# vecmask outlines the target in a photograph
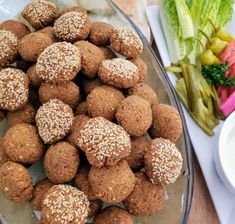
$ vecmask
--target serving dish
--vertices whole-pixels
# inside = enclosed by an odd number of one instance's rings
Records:
[[[99,1],[99,10],[92,13],[90,15],[91,20],[107,21],[115,26],[127,26],[133,28],[138,33],[144,44],[144,50],[141,57],[147,64],[149,71],[147,82],[157,93],[160,102],[173,105],[177,108],[180,113],[183,123],[184,128],[182,136],[177,145],[183,155],[184,159],[182,174],[177,181],[177,182],[166,187],[166,199],[165,208],[159,213],[152,217],[136,218],[135,223],[138,224],[153,224],[157,223],[161,224],[172,223],[187,223],[191,203],[193,188],[193,166],[191,146],[181,106],[165,73],[159,61],[153,52],[153,50],[139,30],[119,8],[115,4],[108,0],[106,1]],[[20,224],[26,224],[37,223],[36,218],[32,216],[33,212],[29,205],[17,205],[10,202],[0,196],[0,213],[4,217],[7,224],[15,223]],[[31,1],[18,0],[16,5],[13,1],[2,1],[0,6],[0,22],[7,19],[13,18],[18,16],[17,12],[20,12],[24,6]],[[42,168],[40,162],[29,168],[32,175],[34,183],[43,178],[40,171]],[[76,1],[61,1],[54,1],[60,9],[64,7],[73,6],[77,4]],[[6,120],[0,125],[0,133],[2,136],[7,128]],[[101,5],[108,8],[106,11]]]
[[[235,132],[235,112],[233,112],[226,120],[222,129],[220,133],[218,147],[215,151],[214,156],[216,168],[217,172],[221,179],[229,190],[234,194],[235,194],[235,184],[234,167],[233,169],[234,163],[234,138],[233,136]]]

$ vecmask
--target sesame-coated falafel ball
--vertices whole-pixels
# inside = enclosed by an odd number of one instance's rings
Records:
[[[29,79],[30,83],[33,87],[38,88],[41,84],[43,81],[43,79],[38,76],[36,69],[36,64],[33,64],[27,71],[27,73],[26,73]]]
[[[31,104],[27,103],[23,108],[18,110],[12,111],[8,111],[7,114],[7,121],[9,126],[11,127],[17,124],[22,123],[34,124],[35,122],[36,110]]]
[[[137,34],[132,30],[130,28],[124,27],[125,28],[120,27],[114,29],[110,37],[110,44],[112,49],[124,56],[128,58],[135,58],[139,56],[143,49],[143,44],[141,40]]]
[[[86,101],[87,103],[88,114],[92,117],[98,117],[100,116],[112,121],[114,120],[116,111],[118,106],[120,103],[125,97],[121,91],[110,86],[102,85],[104,86],[94,88],[88,96]]]
[[[38,134],[36,127],[32,125],[24,123],[20,123],[15,125],[9,129],[7,131],[3,139],[3,143],[5,150],[6,154],[8,155],[11,160],[16,162],[32,164],[41,158],[42,154],[43,154],[44,146]]]
[[[115,206],[109,206],[104,209],[96,215],[93,221],[93,224],[109,224],[113,223],[118,224],[134,224],[134,222],[133,218],[125,209]]]
[[[64,41],[73,42],[86,39],[90,31],[91,23],[86,13],[77,12],[75,11],[71,11],[73,12],[68,12],[63,15],[56,20],[54,24],[54,28],[55,34],[57,38]]]
[[[136,85],[128,90],[128,94],[131,95],[135,95],[140,97],[144,99],[150,103],[152,105],[158,104],[158,98],[154,90],[148,85],[144,83],[137,83]]]
[[[74,117],[73,116],[73,112],[71,108],[66,104],[65,105],[62,101],[55,99],[53,99],[44,104],[38,109],[35,120],[36,120],[36,124],[38,128],[39,134],[43,140],[45,144],[51,144],[56,142],[62,139],[70,132],[73,122]]]
[[[79,115],[75,117],[73,123],[71,130],[68,136],[67,137],[67,141],[72,145],[75,147],[78,147],[78,140],[80,136],[80,132],[91,118],[88,116],[83,115]]]
[[[74,6],[72,7],[66,8],[61,11],[59,17],[65,14],[66,13],[71,12],[75,12],[73,11],[78,12],[83,14],[87,14],[87,11],[83,8],[79,6]]]
[[[165,185],[167,184],[174,183],[178,177],[180,175],[183,161],[182,156],[178,149],[177,148],[174,143],[166,139],[161,138],[157,138],[153,140],[152,140],[150,148],[145,154],[145,166],[146,172],[152,183],[157,184]]]
[[[70,81],[65,81],[67,82],[59,83],[52,83],[46,82],[42,83],[39,89],[39,97],[40,101],[42,104],[47,102],[51,99],[58,99],[67,104],[72,108],[74,108],[78,101],[80,92],[79,88],[74,82]]]
[[[75,177],[80,161],[79,155],[77,149],[68,143],[66,142],[60,142],[53,145],[51,146],[46,153],[44,160],[44,167],[45,173],[49,180],[54,183],[58,184],[59,183],[64,183],[69,181]]]
[[[19,203],[22,203],[31,200],[33,191],[33,188],[32,179],[30,175],[28,170],[22,165],[18,164],[14,162],[9,161],[5,163],[0,167],[0,189],[9,200]]]
[[[146,63],[139,57],[137,58],[131,59],[131,63],[132,62],[138,67],[139,71],[139,75],[140,77],[139,82],[142,82],[146,80],[148,73],[148,69]]]
[[[103,53],[98,47],[93,44],[88,42],[89,41],[79,41],[74,44],[74,45],[80,49],[81,55],[81,70],[85,76],[86,75],[89,78],[94,78],[97,74],[99,67],[102,61],[105,60]]]
[[[105,165],[115,165],[119,161],[129,155],[131,147],[130,138],[126,131],[122,127],[115,124],[102,117],[97,117],[89,120],[80,132],[80,135],[78,139],[78,145],[86,154],[88,160],[90,164],[96,167],[101,167]]]
[[[112,25],[105,22],[93,22],[91,26],[91,28],[89,36],[89,40],[94,44],[98,46],[105,46],[109,45],[110,41],[110,37],[112,33],[113,26]]]
[[[134,96],[129,96],[122,101],[118,106],[116,114],[116,118],[119,124],[132,136],[136,136],[136,137],[144,135],[146,132],[150,127],[152,123],[152,111],[151,106],[149,102],[137,96],[132,95]]]
[[[135,176],[129,167],[126,161],[122,160],[115,165],[113,166],[105,166],[101,168],[97,168],[93,166],[91,168],[89,174],[89,181],[92,187],[92,189],[95,195],[100,199],[106,202],[111,203],[117,203],[122,201],[123,200],[130,194],[134,187],[135,183]]]
[[[84,224],[88,215],[89,206],[89,202],[85,194],[77,189],[69,185],[63,185],[59,184],[61,185],[56,185],[51,188],[47,193],[43,202],[42,211],[42,219],[45,223],[68,224],[68,223],[73,224]]]
[[[125,158],[130,168],[134,170],[138,170],[144,167],[144,154],[149,150],[150,144],[148,140],[143,136],[139,136],[141,137],[132,137],[131,140],[131,151],[130,155]]]
[[[86,96],[95,88],[99,86],[100,86],[104,85],[99,78],[92,79],[86,78],[85,77],[82,81],[82,85],[85,96]]]
[[[0,138],[0,167],[6,162],[10,160],[10,159],[7,155],[5,151],[5,149],[3,145],[3,140],[4,139]]]
[[[138,83],[139,79],[139,71],[137,67],[131,62],[122,58],[115,58],[111,60],[104,60],[101,64],[99,68],[98,73],[99,77],[103,83],[119,88],[128,88],[132,87]]]
[[[57,16],[57,10],[55,4],[54,4],[51,2],[44,0],[37,0],[33,2],[28,4],[23,10],[22,12],[22,16],[29,22],[32,27],[36,29],[40,29],[49,25],[53,23],[55,20]]]
[[[157,104],[159,105],[155,105],[152,107],[153,113],[153,122],[150,131],[150,135],[152,138],[156,138],[160,137],[168,139],[173,142],[176,142],[180,137],[182,133],[182,122],[179,114],[177,110],[172,106],[164,104]]]
[[[49,190],[54,184],[48,179],[43,179],[36,184],[33,189],[33,195],[31,203],[32,208],[36,210],[41,210],[43,201],[45,197],[46,194]]]
[[[75,182],[74,180],[75,185],[77,188],[85,193],[89,201],[98,199],[93,192],[90,184],[88,179],[88,175],[90,170],[90,167],[87,165],[86,165],[79,168],[77,173],[75,177]]]
[[[19,40],[21,39],[30,32],[28,27],[24,24],[23,23],[16,20],[7,20],[3,22],[0,25],[0,30],[6,30],[11,32],[15,34]]]
[[[36,70],[39,77],[46,81],[51,82],[55,82],[55,83],[67,81],[72,80],[77,74],[80,70],[81,66],[81,57],[80,50],[76,47],[69,43],[63,42],[58,42],[60,43],[55,43],[46,48],[40,55],[36,64]]]
[[[145,173],[141,172],[139,172],[135,174],[136,180],[135,185],[133,190],[129,195],[123,202],[124,205],[127,210],[132,214],[136,216],[149,216],[153,215],[163,209],[164,203],[164,187],[160,185],[156,185],[151,183],[151,182],[148,178]]]
[[[31,33],[27,35],[20,40],[18,44],[18,50],[20,55],[24,60],[32,62],[36,62],[39,56],[46,48],[52,44],[53,44],[53,42],[50,37],[46,34],[37,32],[33,33]]]
[[[2,66],[10,64],[16,59],[18,52],[18,43],[17,36],[11,32],[6,30],[0,30],[0,66]]]
[[[2,69],[0,72],[0,96],[1,94],[0,101],[0,109],[11,110],[9,111],[20,109],[24,107],[28,100],[29,88],[28,90],[29,81],[25,73],[20,70],[12,68],[5,68],[7,69]]]

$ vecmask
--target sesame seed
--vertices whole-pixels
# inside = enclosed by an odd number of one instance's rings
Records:
[[[139,71],[137,67],[131,62],[122,58],[115,58],[111,60],[104,60],[101,65],[101,67],[103,67],[111,73],[108,73],[110,77],[110,79],[115,79],[113,78],[117,77],[125,79],[131,79],[139,75]]]
[[[65,14],[55,21],[54,27],[55,35],[60,39],[70,41],[74,41],[80,37],[82,29],[83,31],[85,24],[85,23],[88,18],[86,14],[80,12],[72,11],[74,12],[69,12]]]
[[[20,70],[11,68],[7,68],[0,71],[0,108],[3,109],[13,110],[17,109],[21,106],[22,106],[27,102],[29,93],[28,88],[27,78],[25,74]]]
[[[56,99],[52,99],[46,103],[41,106],[38,110],[36,116],[36,123],[38,128],[39,134],[45,143],[51,143],[58,140],[62,139],[63,137],[67,135],[71,128],[73,123],[73,114],[72,109],[61,101]]]
[[[81,57],[80,50],[76,47],[69,43],[63,42],[59,42],[61,43],[55,43],[46,48],[40,55],[37,62],[36,67],[36,69],[38,76],[42,78],[43,80],[55,82],[60,81],[68,81],[74,78],[75,75],[79,72],[81,65]]]
[[[81,131],[78,140],[78,146],[82,149],[87,153],[92,153],[95,158],[96,158],[98,165],[104,165],[107,158],[123,158],[120,156],[126,156],[128,155],[123,155],[123,151],[128,149],[130,153],[131,144],[130,141],[130,137],[121,126],[115,124],[109,121],[102,117],[95,117],[97,118],[90,119]]]
[[[4,30],[0,30],[0,61],[5,60],[3,59],[8,58],[15,54],[17,54],[17,39],[16,35],[9,31]]]
[[[68,185],[64,185],[60,184],[62,185],[56,185],[51,188],[46,195],[46,196],[43,202],[43,209],[47,209],[47,214],[46,219],[55,221],[56,223],[65,224],[71,223],[75,223],[75,219],[77,224],[81,224],[85,223],[87,216],[88,216],[89,202],[86,195],[81,191],[80,191],[76,188]]]
[[[150,154],[151,152],[151,166],[153,178],[154,180],[155,178],[161,183],[163,183],[167,184],[175,182],[178,176],[180,175],[183,161],[181,153],[179,151],[174,143],[166,139],[160,138],[159,138],[158,142],[155,142],[151,147]]]
[[[115,40],[121,39],[123,44],[127,46],[133,46],[141,52],[143,49],[143,44],[141,40],[137,34],[134,31],[127,27],[119,27],[114,29],[113,30],[112,39]]]

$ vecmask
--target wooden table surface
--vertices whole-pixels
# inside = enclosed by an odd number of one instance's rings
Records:
[[[195,177],[194,192],[193,196],[192,205],[189,218],[189,224],[219,224],[219,221],[210,195],[206,184],[196,156],[194,156],[195,168]],[[161,0],[131,0],[130,4],[136,1],[143,1],[143,3],[147,1],[148,4],[159,4]],[[124,1],[120,0],[118,1],[122,2]]]

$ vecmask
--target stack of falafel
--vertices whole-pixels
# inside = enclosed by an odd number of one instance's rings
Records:
[[[151,87],[144,83],[148,73],[147,66],[139,56],[144,48],[139,37],[129,28],[116,28],[105,22],[91,22],[85,10],[80,7],[68,8],[59,13],[53,3],[43,0],[38,0],[24,7],[22,15],[36,31],[31,33],[28,27],[19,21],[9,20],[0,24],[0,117],[1,121],[6,117],[9,128],[0,142],[0,189],[9,200],[20,203],[31,201],[32,208],[41,211],[42,217],[39,223],[50,224],[82,224],[86,222],[87,217],[94,217],[93,224],[134,224],[133,216],[150,216],[164,208],[164,186],[176,181],[181,172],[183,161],[182,156],[175,144],[181,135],[182,127],[180,116],[174,107],[159,103],[157,95]],[[39,160],[43,160],[46,178],[33,185],[32,178],[27,168]],[[123,202],[124,208],[113,205],[102,209],[103,202],[114,204]]]

